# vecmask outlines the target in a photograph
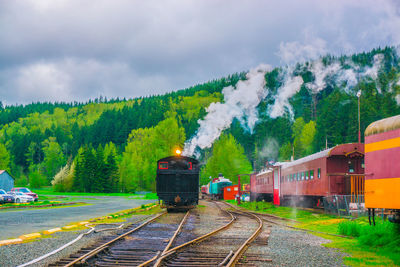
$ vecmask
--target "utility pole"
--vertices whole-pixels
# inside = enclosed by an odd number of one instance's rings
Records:
[[[361,139],[360,124],[360,101],[361,91],[360,89],[357,93],[358,101],[358,143],[361,143]]]

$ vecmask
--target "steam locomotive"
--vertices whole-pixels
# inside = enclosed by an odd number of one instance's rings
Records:
[[[167,209],[169,211],[194,208],[198,204],[199,194],[199,163],[196,159],[178,155],[176,156],[172,156],[160,159],[157,163],[156,189],[159,200],[162,200],[162,207]]]

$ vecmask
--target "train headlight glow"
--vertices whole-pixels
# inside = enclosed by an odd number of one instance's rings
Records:
[[[179,149],[176,149],[175,153],[178,155],[179,155],[183,152]]]

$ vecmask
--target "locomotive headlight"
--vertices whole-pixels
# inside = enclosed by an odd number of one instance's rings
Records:
[[[175,153],[178,155],[181,155],[182,151],[180,149],[176,149]]]

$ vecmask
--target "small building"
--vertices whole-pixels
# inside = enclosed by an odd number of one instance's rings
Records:
[[[236,196],[239,192],[238,189],[238,185],[231,185],[233,186],[228,186],[224,188],[223,199],[226,200],[234,200]]]
[[[14,178],[5,170],[0,170],[0,189],[2,189],[6,191],[7,192],[11,190],[14,186]]]

